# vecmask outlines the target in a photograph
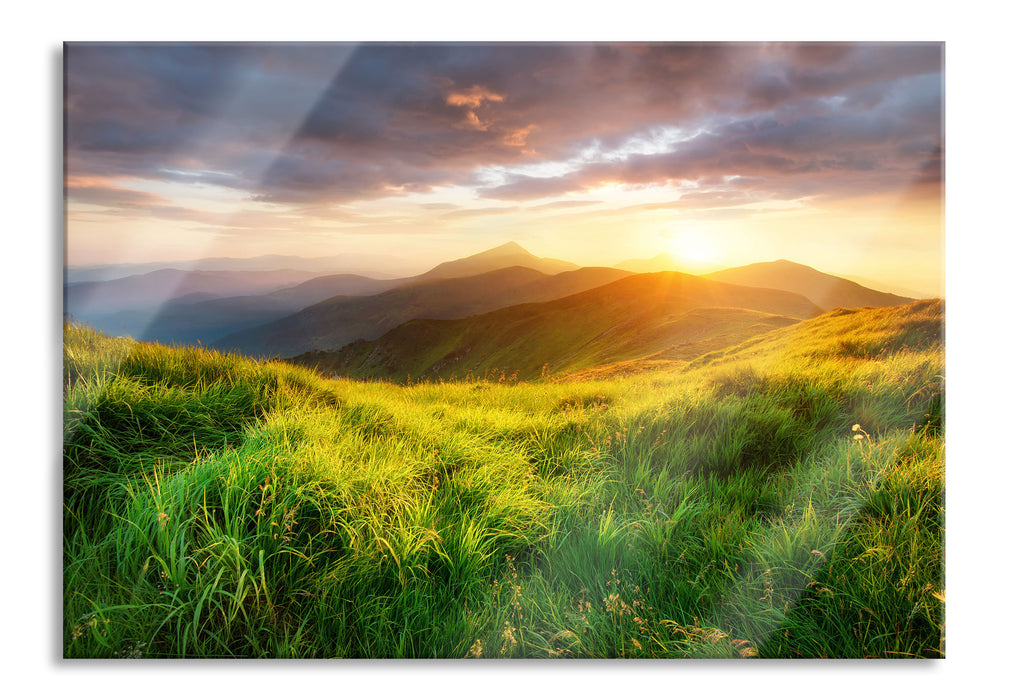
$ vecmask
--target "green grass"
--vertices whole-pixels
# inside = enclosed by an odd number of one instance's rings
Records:
[[[65,327],[64,532],[64,655],[68,657],[940,657],[944,655],[944,470],[942,310],[937,303],[826,315],[700,359],[681,371],[644,371],[621,380],[424,383],[408,385],[323,379],[304,369],[199,350],[131,343],[75,326]]]

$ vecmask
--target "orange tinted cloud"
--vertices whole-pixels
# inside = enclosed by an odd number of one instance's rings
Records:
[[[65,180],[67,199],[78,203],[109,207],[116,209],[134,210],[138,208],[161,206],[167,205],[170,201],[163,195],[143,190],[125,187],[116,183],[113,178],[94,176],[80,176],[68,174]]]
[[[88,176],[76,175],[68,173],[65,178],[65,184],[67,188],[108,187],[113,186],[113,182],[111,178],[95,176]]]
[[[475,111],[479,107],[486,102],[502,102],[505,98],[499,94],[490,91],[480,86],[474,86],[463,92],[452,92],[446,98],[447,105],[459,107],[467,107],[468,109],[465,115],[466,125],[470,128],[485,132],[490,126],[479,118]]]
[[[505,134],[502,141],[505,145],[517,147],[526,147],[526,140],[529,134],[535,127],[534,125],[530,125],[523,128],[515,129]]]
[[[446,99],[448,104],[454,106],[464,106],[473,109],[478,108],[484,101],[497,102],[502,102],[505,98],[499,94],[494,93],[479,86],[474,86],[463,92],[454,92],[449,94]]]

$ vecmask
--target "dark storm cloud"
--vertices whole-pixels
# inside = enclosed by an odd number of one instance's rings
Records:
[[[418,168],[401,162],[392,177],[386,164],[347,158],[318,160],[297,155],[285,154],[277,157],[263,173],[255,188],[257,200],[272,202],[308,202],[321,199],[336,202],[342,202],[393,195],[398,193],[427,192],[440,185],[454,184],[454,177],[451,171]]]
[[[202,121],[214,118],[239,82],[246,50],[194,45],[165,47],[133,45],[103,45],[71,44],[66,47],[66,92],[67,134],[69,145],[77,151],[145,152],[178,149],[187,145]]]
[[[631,154],[608,160],[583,159],[567,176],[548,178],[517,176],[481,193],[486,197],[516,201],[579,192],[605,182],[648,184],[735,174],[766,178],[878,171],[872,186],[879,187],[882,174],[906,175],[941,150],[942,52],[938,44],[697,44],[675,45],[624,44],[206,45],[70,45],[66,49],[67,164],[73,174],[103,178],[143,177],[214,184],[244,191],[256,199],[274,202],[348,202],[457,184],[479,186],[473,170],[570,160],[592,148],[602,152],[618,150],[633,137],[650,139],[656,128],[673,126],[696,132],[669,152]],[[829,187],[825,178],[812,189]]]
[[[592,163],[561,176],[548,178],[514,177],[510,182],[481,190],[482,197],[505,200],[526,200],[582,192],[613,182],[630,185],[703,183],[713,178],[736,176],[729,185],[735,190],[751,189],[765,197],[770,196],[769,180],[778,196],[858,196],[890,187],[904,188],[911,180],[925,181],[915,174],[929,161],[941,161],[940,78],[936,75],[909,78],[889,83],[872,110],[829,109],[809,110],[802,116],[780,117],[771,112],[739,117],[712,126],[675,145],[669,152],[630,155],[620,160]]]

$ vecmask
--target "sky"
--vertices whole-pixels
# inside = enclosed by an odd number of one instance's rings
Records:
[[[66,257],[69,265],[180,260],[211,256],[249,257],[273,253],[313,256],[352,255],[406,274],[514,240],[535,254],[585,265],[607,265],[668,252],[682,271],[696,273],[784,257],[831,273],[855,275],[931,296],[944,294],[944,45],[938,42],[854,43],[439,43],[416,43],[260,44],[66,44],[64,51],[64,134]]]

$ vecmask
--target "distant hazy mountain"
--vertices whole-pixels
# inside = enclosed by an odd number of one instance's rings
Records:
[[[198,295],[202,298],[221,297],[267,293],[298,284],[316,276],[316,273],[297,270],[275,270],[252,273],[235,271],[191,271],[172,269],[165,269],[108,281],[71,283],[64,286],[65,311],[85,320],[96,315],[113,313],[129,309],[145,309],[192,295]]]
[[[627,276],[628,272],[609,268],[583,268],[551,276],[526,267],[510,267],[467,277],[415,281],[372,296],[351,298],[343,297],[333,298],[276,321],[225,336],[213,343],[214,347],[242,352],[250,355],[290,357],[310,350],[334,350],[354,340],[376,338],[400,324],[415,318],[459,318],[515,304],[556,298],[599,286]]]
[[[321,275],[311,271],[346,262],[343,258],[308,259],[291,256],[263,256],[249,259],[211,258],[186,263],[195,269],[164,269],[98,282],[66,283],[65,311],[107,333],[177,344],[200,342],[207,344],[252,327],[270,323],[328,299],[377,294],[399,286],[440,279],[467,277],[503,268],[520,266],[547,274],[578,268],[573,263],[536,257],[517,244],[509,243],[473,256],[443,263],[423,274],[412,277],[382,279],[344,273]],[[552,298],[575,290],[564,279],[548,283],[535,298]],[[103,269],[92,268],[89,274],[119,275],[132,266],[107,266]],[[272,270],[270,265],[298,265],[296,269]],[[371,324],[352,325],[348,328],[369,332]],[[480,311],[508,304],[507,300],[492,307],[473,307]],[[558,286],[558,292],[547,292],[550,283]],[[233,268],[209,271],[200,268]],[[617,278],[609,275],[604,282]]]
[[[534,256],[517,243],[510,242],[495,248],[464,258],[439,264],[429,271],[417,277],[418,280],[466,277],[508,267],[522,267],[538,271],[550,275],[577,269],[577,265],[565,261]]]
[[[762,262],[703,275],[708,279],[747,286],[786,290],[806,297],[825,310],[841,307],[890,306],[908,303],[913,299],[870,289],[849,280],[821,272],[813,268],[786,260]]]
[[[118,335],[128,335],[138,340],[157,341],[168,344],[192,344],[198,341],[205,345],[225,335],[282,318],[313,304],[339,295],[348,296],[369,295],[384,291],[399,284],[400,280],[378,280],[355,275],[328,275],[311,279],[298,285],[259,295],[206,299],[194,299],[192,295],[168,302],[157,308],[124,311],[91,319],[91,324],[103,331]]]
[[[626,260],[616,265],[615,267],[637,273],[644,273],[668,271],[674,271],[678,270],[679,266],[671,255],[665,253],[661,253],[648,259],[634,259]]]
[[[868,288],[897,295],[915,299],[924,299],[931,296],[920,291],[876,280],[854,275],[845,275],[843,279],[848,279],[861,285]]]
[[[413,319],[373,341],[360,341],[328,354],[316,353],[294,358],[296,362],[351,376],[405,378],[465,376],[471,371],[477,376],[493,368],[526,379],[538,377],[545,364],[552,373],[657,354],[663,359],[687,360],[709,351],[734,344],[759,333],[817,315],[823,311],[803,296],[788,292],[726,284],[674,271],[636,275],[556,300],[512,306],[476,316],[453,320]]]
[[[368,254],[364,255],[349,255],[306,257],[286,255],[267,255],[247,258],[218,257],[166,262],[117,264],[82,266],[69,266],[65,272],[65,283],[70,284],[93,281],[105,281],[169,269],[188,271],[207,271],[258,272],[280,270],[296,270],[327,274],[343,273],[363,275],[379,279],[392,278],[403,275],[409,268],[409,262],[394,256]]]
[[[283,288],[269,294],[271,297],[289,302],[300,309],[331,297],[340,295],[355,296],[365,296],[380,293],[408,282],[412,278],[378,279],[352,274],[335,274],[316,277],[292,287]]]

